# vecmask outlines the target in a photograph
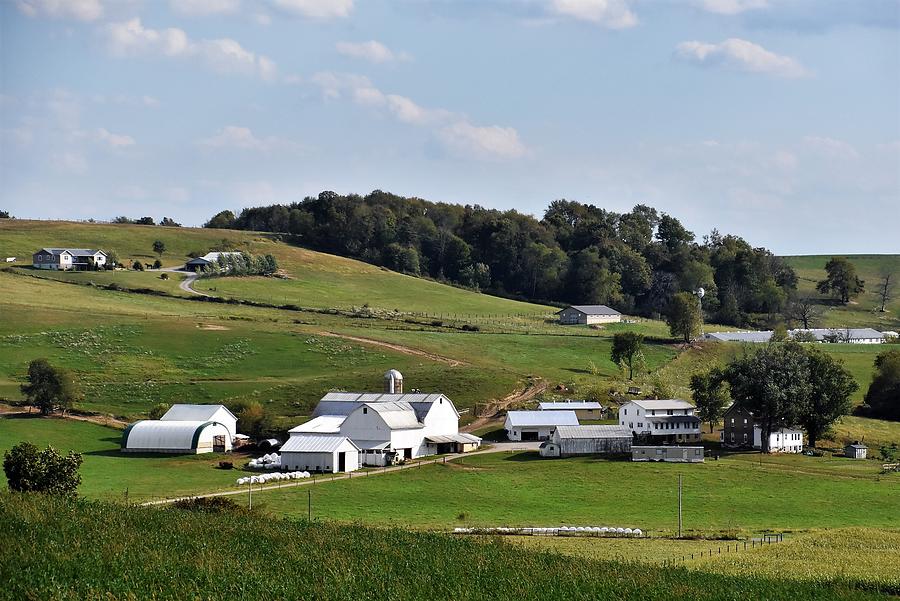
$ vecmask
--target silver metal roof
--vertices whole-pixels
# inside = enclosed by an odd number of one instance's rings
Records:
[[[556,430],[557,436],[561,439],[587,439],[610,438],[633,438],[631,433],[625,426],[611,425],[579,425],[577,426],[559,426]]]
[[[639,399],[635,399],[630,402],[635,404],[644,409],[651,410],[666,410],[671,409],[675,410],[686,409],[695,409],[694,405],[686,401],[679,399],[649,400]]]
[[[393,430],[398,429],[410,429],[423,428],[424,426],[419,420],[413,407],[407,402],[386,402],[364,403],[363,406],[371,409],[377,413],[383,419],[387,426]]]
[[[379,403],[403,403],[409,406],[414,412],[418,421],[423,421],[434,403],[444,402],[449,403],[458,416],[458,411],[450,399],[441,393],[415,393],[399,394],[377,393],[333,392],[324,395],[313,412],[312,416],[317,417],[325,415],[348,415],[364,403],[372,406]]]
[[[323,415],[308,421],[293,428],[288,431],[290,433],[338,433],[342,424],[346,420],[346,416],[340,415]]]
[[[539,409],[543,411],[550,410],[587,410],[594,409],[598,410],[602,409],[602,405],[598,402],[586,401],[548,401],[539,403]]]
[[[574,411],[568,410],[569,411],[509,411],[507,414],[506,423],[512,427],[535,426],[549,426],[578,425],[578,418]]]
[[[453,442],[465,444],[480,443],[482,439],[474,435],[466,433],[456,433],[458,434],[438,435],[431,435],[424,437],[427,441],[435,443],[449,443]]]
[[[382,450],[386,448],[390,445],[390,441],[382,440],[375,440],[355,439],[354,442],[361,450]]]
[[[813,335],[817,341],[823,341],[830,337],[837,337],[848,340],[873,339],[883,339],[885,334],[872,328],[813,328],[811,329],[793,329],[788,331],[788,335],[792,337],[799,333],[808,333]],[[706,334],[705,338],[709,340],[737,342],[764,343],[771,339],[773,332],[770,330],[760,331],[714,332]]]
[[[218,404],[214,405],[194,404],[175,404],[159,419],[163,421],[206,421],[211,419],[219,410],[224,409],[232,418],[237,419],[224,405]]]
[[[79,257],[82,256],[93,256],[99,253],[106,254],[104,251],[97,249],[84,249],[66,248],[46,247],[37,252],[45,251],[54,255],[58,255],[64,252],[67,252],[73,256]]]
[[[349,438],[341,436],[292,434],[280,449],[281,452],[335,452],[348,445],[358,451],[359,447]]]
[[[557,312],[557,314],[570,308],[587,315],[621,315],[621,313],[605,305],[573,305]]]

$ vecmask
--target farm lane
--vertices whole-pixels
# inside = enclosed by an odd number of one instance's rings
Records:
[[[422,357],[454,367],[467,365],[465,361],[450,358],[422,350],[369,338],[360,337],[336,333],[328,331],[319,331],[316,335],[338,338],[363,344],[382,347],[407,355]]]
[[[502,442],[493,444],[489,447],[481,450],[467,453],[451,454],[435,459],[422,460],[401,465],[361,472],[356,476],[352,476],[353,472],[343,474],[323,475],[316,479],[310,479],[284,484],[276,484],[252,489],[255,494],[270,491],[302,486],[310,486],[328,482],[357,479],[397,472],[427,465],[450,462],[467,457],[490,453],[526,451],[539,449],[540,442]],[[183,499],[217,497],[223,497],[247,494],[247,489],[242,487],[235,490],[213,492],[145,502],[140,505],[145,506],[167,505]]]

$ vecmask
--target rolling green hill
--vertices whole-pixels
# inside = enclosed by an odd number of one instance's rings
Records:
[[[481,541],[436,534],[290,521],[262,514],[222,514],[174,509],[164,510],[93,503],[61,501],[39,495],[5,495],[0,498],[0,529],[6,536],[0,552],[1,599],[95,600],[142,599],[276,599],[363,600],[475,599],[658,600],[768,599],[773,601],[867,599],[885,598],[863,583],[825,579],[814,583],[797,582],[784,578],[718,575],[678,568],[586,559],[576,560],[555,554],[521,549],[497,540]]]
[[[832,255],[785,256],[789,265],[793,267],[799,278],[798,292],[802,295],[807,295],[821,301],[823,311],[820,327],[871,327],[881,330],[897,330],[900,326],[900,255],[843,255],[855,265],[860,278],[864,280],[866,291],[846,306],[833,303],[827,296],[819,294],[816,290],[816,283],[825,277],[825,265]],[[883,273],[893,273],[896,282],[894,298],[886,307],[887,311],[883,314],[876,310],[881,304],[874,292]]]

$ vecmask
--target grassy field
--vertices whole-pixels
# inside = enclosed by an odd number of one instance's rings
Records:
[[[788,575],[793,579],[815,583],[835,579],[867,586],[880,586],[885,590],[900,591],[900,530],[865,528],[838,528],[838,529],[789,535],[783,543],[744,548],[742,543],[736,549],[735,541],[655,539],[600,539],[565,537],[511,537],[509,541],[533,549],[551,550],[574,557],[603,560],[620,559],[657,563],[674,560],[692,570],[733,575],[778,577]]]
[[[257,598],[340,600],[496,599],[637,600],[705,600],[754,598],[776,600],[816,599],[829,600],[885,598],[849,583],[826,582],[813,584],[766,577],[724,576],[679,568],[669,569],[619,562],[588,560],[574,561],[559,554],[529,551],[496,541],[469,540],[442,535],[290,521],[255,514],[219,514],[173,509],[166,510],[59,501],[39,496],[0,496],[0,530],[7,535],[0,552],[1,599],[95,600],[192,598],[200,599]]]
[[[119,452],[122,431],[110,427],[72,420],[31,417],[12,418],[0,415],[0,455],[19,442],[28,441],[42,447],[50,444],[64,453],[73,450],[83,454],[82,479],[79,494],[91,498],[123,501],[127,498],[132,502],[168,496],[173,497],[202,490],[231,489],[239,473],[215,468],[223,456],[210,454],[170,456],[160,455],[125,455]],[[6,488],[6,476],[0,472],[0,487]]]
[[[894,274],[894,280],[900,280],[900,255],[852,255],[846,257],[856,266],[859,277],[864,280],[866,291],[847,306],[843,306],[831,303],[828,297],[819,294],[815,289],[816,283],[825,277],[825,266],[831,255],[810,255],[785,257],[789,265],[793,267],[799,278],[799,291],[812,297],[821,299],[823,313],[820,327],[871,327],[881,330],[897,330],[900,326],[900,294],[895,294],[893,300],[886,307],[887,313],[876,312],[881,303],[874,292],[883,273],[889,272]]]
[[[405,471],[392,476],[330,483],[313,490],[313,511],[319,518],[410,527],[602,525],[639,528],[655,533],[672,532],[676,527],[677,475],[684,478],[684,529],[698,532],[782,530],[854,526],[899,527],[900,475],[879,476],[880,464],[874,461],[854,462],[846,459],[787,456],[733,455],[699,465],[648,464],[581,458],[541,461],[535,453],[497,454],[471,456],[458,463],[434,465]],[[304,514],[306,491],[288,490],[265,493],[255,500],[277,514],[298,515]]]

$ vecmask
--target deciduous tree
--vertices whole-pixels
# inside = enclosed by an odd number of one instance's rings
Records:
[[[672,336],[683,339],[686,344],[699,334],[702,322],[702,317],[697,297],[688,292],[679,292],[673,297],[666,320]]]
[[[832,257],[826,264],[825,269],[827,274],[826,278],[818,282],[817,289],[822,294],[831,294],[845,304],[864,290],[864,282],[858,277],[855,266],[846,257]]]
[[[711,434],[715,425],[722,416],[727,405],[731,400],[729,386],[721,369],[715,368],[706,373],[700,374],[695,374],[691,377],[690,384],[692,394],[697,410],[698,419],[709,424]]]
[[[644,335],[634,332],[622,332],[614,334],[611,353],[611,360],[617,364],[624,363],[629,368],[629,380],[633,379],[634,366],[643,359],[642,349],[644,339]]]
[[[874,362],[875,371],[865,397],[865,402],[870,408],[870,415],[877,418],[900,421],[900,350],[894,349],[878,354]]]
[[[810,391],[809,402],[802,412],[799,422],[807,431],[807,444],[813,447],[831,425],[841,417],[848,414],[851,408],[850,396],[859,388],[853,377],[839,361],[823,351],[811,347],[805,349],[808,359]]]
[[[46,359],[40,358],[31,361],[28,368],[27,383],[20,386],[21,391],[26,397],[30,405],[40,410],[42,415],[48,415],[58,409],[68,409],[80,398],[80,394],[71,374],[61,369],[53,367]]]
[[[67,496],[75,496],[77,488],[81,481],[79,471],[82,461],[82,455],[73,452],[63,455],[51,447],[41,450],[31,442],[22,442],[12,448],[4,454],[3,466],[10,490],[20,492],[36,492]]]
[[[879,311],[883,313],[886,311],[886,305],[893,300],[896,282],[894,274],[889,271],[885,271],[882,275],[875,289],[875,293],[878,299],[880,306]]]
[[[160,240],[155,240],[152,246],[155,253],[161,258],[162,254],[166,251],[166,246],[164,242]]]

